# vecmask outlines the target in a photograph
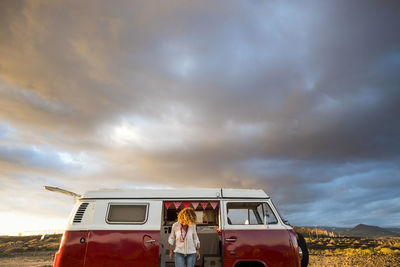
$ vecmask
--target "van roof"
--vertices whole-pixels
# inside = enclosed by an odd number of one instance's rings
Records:
[[[123,199],[127,198],[142,199],[156,198],[169,199],[212,198],[270,198],[263,190],[257,189],[227,189],[223,188],[203,189],[193,189],[181,188],[179,189],[131,189],[127,190],[105,189],[86,192],[82,197],[82,199],[103,199],[116,198]]]

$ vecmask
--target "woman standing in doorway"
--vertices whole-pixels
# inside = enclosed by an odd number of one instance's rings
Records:
[[[178,217],[178,221],[172,225],[171,233],[168,240],[169,244],[169,256],[171,260],[173,256],[173,252],[172,249],[175,242],[175,267],[185,267],[185,263],[187,267],[194,267],[196,260],[200,260],[200,252],[199,254],[200,243],[199,239],[197,235],[195,221],[196,223],[196,215],[194,209],[190,208],[185,208],[179,212]]]

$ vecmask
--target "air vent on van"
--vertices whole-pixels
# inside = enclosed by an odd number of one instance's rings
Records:
[[[74,223],[81,223],[84,213],[89,203],[81,203],[74,217],[73,222]]]

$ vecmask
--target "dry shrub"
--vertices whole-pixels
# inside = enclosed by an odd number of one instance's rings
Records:
[[[11,247],[6,249],[2,252],[7,255],[8,254],[23,252],[27,250],[26,248],[22,247]]]
[[[344,253],[344,249],[338,248],[337,249],[336,248],[334,252],[336,253],[334,254],[343,254]]]
[[[361,252],[361,254],[367,255],[371,255],[375,254],[375,251],[372,249],[362,249]]]
[[[30,244],[37,243],[37,240],[36,239],[32,239],[28,241],[24,244]]]
[[[386,255],[392,255],[399,254],[398,251],[400,250],[393,250],[390,248],[385,247],[381,249],[380,250],[379,252]]]

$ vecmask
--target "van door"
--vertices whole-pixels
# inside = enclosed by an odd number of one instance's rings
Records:
[[[223,201],[224,218],[223,241],[223,267],[232,267],[237,263],[243,261],[252,262],[256,261],[266,266],[297,266],[292,256],[293,252],[289,235],[286,228],[278,222],[277,218],[266,200],[251,200],[241,201],[234,200],[230,201]]]
[[[159,246],[161,222],[161,211],[162,201],[130,200],[97,200],[97,207],[93,220],[94,224],[89,230],[88,242],[86,254],[85,267],[94,267],[101,266],[105,267],[128,266],[158,267],[159,259]]]

